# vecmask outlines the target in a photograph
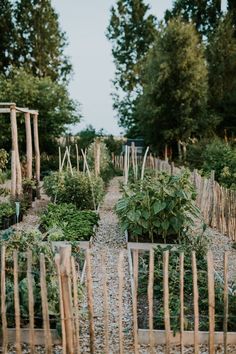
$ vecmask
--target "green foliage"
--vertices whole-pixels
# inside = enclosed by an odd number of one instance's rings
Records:
[[[48,241],[72,241],[89,240],[94,233],[94,226],[96,226],[98,222],[99,217],[97,213],[93,211],[79,211],[75,205],[62,203],[58,205],[56,204],[49,204],[47,208],[43,213],[40,218],[41,222],[41,228],[48,232]]]
[[[0,149],[0,171],[6,168],[6,164],[8,163],[8,154],[6,150],[2,149]]]
[[[180,330],[180,325],[180,263],[179,254],[184,251],[184,267],[185,271],[184,276],[184,324],[185,330],[194,330],[193,303],[193,287],[192,264],[192,251],[196,252],[198,275],[199,303],[199,309],[200,313],[199,320],[199,329],[207,331],[209,329],[208,316],[207,266],[206,255],[206,248],[197,246],[203,242],[199,239],[205,238],[204,234],[203,236],[192,236],[194,240],[189,244],[172,247],[168,246],[164,248],[158,246],[155,250],[154,262],[155,266],[154,271],[154,302],[155,306],[154,311],[154,329],[164,329],[164,315],[163,292],[163,254],[166,250],[170,250],[169,265],[169,301],[171,329],[175,332]],[[217,279],[215,279],[215,309],[216,331],[223,331],[223,311],[224,307],[223,292],[223,284]],[[144,302],[146,298],[148,279],[148,255],[140,259],[139,282],[139,302],[142,298]],[[234,295],[229,294],[229,302],[230,312],[228,324],[230,331],[235,331],[236,299]],[[146,319],[143,324],[145,326]]]
[[[44,188],[49,197],[54,201],[58,203],[71,203],[75,204],[78,209],[94,209],[94,206],[98,207],[98,205],[101,201],[103,197],[104,191],[104,185],[103,180],[99,177],[95,178],[92,174],[91,181],[87,174],[81,173],[77,173],[75,170],[73,175],[69,172],[55,172],[48,176],[44,178]]]
[[[0,204],[0,221],[1,219],[1,218],[5,216],[8,217],[13,216],[11,215],[15,214],[15,209],[12,204],[8,202],[5,202]]]
[[[38,0],[21,0],[13,1],[3,0],[0,5],[0,34],[1,38],[0,51],[0,66],[1,72],[7,76],[13,67],[28,69],[26,70],[34,76],[43,77],[49,77],[54,81],[61,79],[68,80],[72,69],[69,59],[65,56],[64,52],[67,42],[65,34],[60,28],[58,15],[53,8],[50,0],[36,1]]]
[[[15,326],[14,313],[14,299],[13,276],[13,253],[15,250],[19,252],[18,257],[18,264],[20,272],[18,273],[19,283],[20,308],[21,312],[22,324],[28,324],[28,297],[27,274],[27,257],[26,253],[29,248],[32,252],[33,270],[34,309],[36,326],[42,326],[42,311],[40,289],[39,255],[44,253],[47,270],[47,278],[46,276],[48,295],[49,309],[50,315],[59,321],[59,295],[57,281],[57,276],[55,271],[54,258],[50,245],[43,241],[42,234],[36,231],[30,232],[19,232],[7,233],[5,239],[0,241],[0,245],[6,245],[6,262],[7,274],[6,289],[7,295],[6,304],[7,310],[8,326],[13,327]]]
[[[85,129],[80,131],[78,134],[78,142],[79,148],[84,150],[88,148],[89,145],[93,143],[94,139],[98,136],[98,134],[95,129],[92,125],[90,125],[85,128]]]
[[[148,14],[149,5],[145,4],[143,0],[117,0],[115,5],[111,9],[111,16],[109,25],[107,31],[107,36],[112,44],[112,53],[116,67],[115,77],[114,82],[115,92],[113,96],[114,102],[114,107],[117,111],[121,125],[127,128],[131,127],[133,123],[131,117],[135,99],[140,89],[140,78],[141,64],[144,59],[147,52],[154,39],[155,32],[156,32],[155,26],[156,18],[152,15]]]
[[[207,55],[209,70],[209,101],[211,108],[221,119],[221,123],[218,130],[222,132],[224,128],[236,128],[236,60],[236,43],[235,30],[232,23],[232,19],[229,15],[225,15],[219,22],[218,26],[213,34],[209,37],[209,44],[207,50]]]
[[[221,0],[206,0],[200,1],[196,3],[196,0],[175,0],[173,6],[172,10],[167,10],[165,14],[165,20],[168,21],[174,17],[182,16],[180,17],[186,21],[191,22],[195,25],[196,29],[203,35],[207,35],[213,31],[217,24],[217,22],[221,14]]]
[[[39,136],[41,152],[45,151],[50,154],[53,150],[53,146],[57,146],[55,139],[61,136],[62,133],[66,130],[65,125],[79,122],[78,108],[76,102],[69,98],[69,94],[65,85],[54,82],[49,77],[41,78],[35,77],[21,69],[13,71],[11,75],[7,78],[0,74],[0,101],[5,102],[15,102],[22,106],[33,108],[39,110]],[[8,120],[1,116],[0,120],[1,140],[1,144],[10,150],[11,146],[11,137],[9,120]],[[22,119],[18,120],[19,138],[23,152],[25,150],[25,125],[23,115]]]
[[[204,56],[204,49],[195,30],[193,25],[182,22],[179,18],[169,21],[167,26],[161,26],[158,33],[154,46],[149,51],[144,69],[143,80],[144,85],[143,94],[140,98],[136,108],[137,123],[145,137],[147,142],[156,147],[157,142],[168,143],[176,143],[178,140],[185,141],[193,134],[205,134],[206,130],[209,130],[209,121],[211,121],[212,130],[214,126],[214,121],[211,116],[206,116],[208,84],[207,68]]]
[[[158,174],[155,178],[150,177],[146,177],[143,182],[136,182],[124,190],[124,196],[117,202],[116,211],[120,220],[122,228],[127,231],[138,240],[140,236],[145,237],[145,241],[158,242],[162,241],[160,237],[166,242],[167,236],[171,239],[175,236],[179,237],[183,233],[185,229],[193,224],[194,217],[199,216],[199,210],[194,206],[195,192],[193,186],[190,182],[188,172],[177,176],[172,176],[163,172]]]

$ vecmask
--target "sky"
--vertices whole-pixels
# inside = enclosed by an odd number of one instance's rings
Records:
[[[119,127],[115,112],[112,107],[112,100],[111,93],[113,89],[111,81],[113,79],[115,69],[111,52],[111,45],[105,35],[106,29],[109,23],[111,6],[115,3],[115,0],[52,0],[53,6],[59,15],[59,19],[62,30],[66,32],[69,44],[65,52],[70,58],[72,63],[74,72],[73,77],[69,86],[69,90],[72,98],[78,101],[81,105],[80,109],[83,117],[81,123],[71,128],[72,133],[76,133],[90,124],[97,130],[104,129],[104,132],[115,135],[122,135],[122,128]],[[171,8],[172,4],[172,0],[149,0],[151,11],[159,20],[163,18],[164,13],[167,8]],[[223,0],[222,8],[224,8],[226,0]]]

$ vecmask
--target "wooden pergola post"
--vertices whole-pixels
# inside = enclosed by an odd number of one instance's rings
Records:
[[[26,137],[26,147],[27,165],[27,178],[32,179],[32,134],[31,130],[30,113],[28,112],[26,113],[25,114],[25,119]]]
[[[12,140],[12,151],[15,152],[11,155],[15,161],[12,161],[12,176],[14,180],[13,179],[12,185],[13,189],[12,190],[12,194],[14,197],[16,193],[17,196],[21,195],[22,191],[22,177],[20,159],[19,155],[18,138],[17,126],[16,113],[16,106],[11,104],[10,109],[11,124]]]
[[[33,122],[34,136],[34,140],[35,158],[35,170],[36,174],[37,190],[37,197],[40,198],[39,186],[40,182],[40,152],[39,145],[38,126],[38,113],[35,113],[33,116]]]

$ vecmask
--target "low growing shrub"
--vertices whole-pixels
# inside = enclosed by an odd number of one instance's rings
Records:
[[[88,175],[81,172],[81,173],[74,171],[73,175],[69,172],[55,172],[50,175],[44,178],[44,188],[49,197],[51,197],[52,201],[59,203],[74,203],[79,210],[89,209],[87,210],[97,208],[103,197],[104,193],[104,185],[103,180],[99,177],[95,178],[92,174],[91,180]]]

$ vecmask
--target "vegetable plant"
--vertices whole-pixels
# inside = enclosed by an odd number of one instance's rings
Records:
[[[94,233],[94,226],[97,225],[99,217],[97,213],[93,211],[78,210],[75,205],[71,204],[61,203],[63,204],[52,204],[51,202],[41,216],[41,229],[48,233],[48,239],[52,241],[61,241],[65,240],[70,241],[89,240]]]
[[[91,180],[88,175],[84,173],[80,172],[74,171],[74,175],[69,172],[55,172],[48,176],[44,178],[44,188],[49,197],[54,201],[58,203],[71,203],[75,204],[77,208],[81,210],[86,209],[92,209],[97,208],[103,197],[104,193],[104,185],[102,179],[99,177],[95,178],[92,174]]]
[[[179,175],[173,176],[169,175],[165,172],[161,172],[155,177],[146,176],[144,180],[135,182],[124,188],[124,195],[118,202],[116,206],[116,211],[119,217],[122,228],[128,231],[130,235],[138,241],[141,235],[147,241],[155,242],[154,240],[160,242],[163,238],[164,242],[175,237],[179,238],[186,228],[191,227],[194,223],[194,218],[199,217],[199,211],[195,205],[195,199],[196,195],[195,190],[189,179],[189,173],[185,172]]]

